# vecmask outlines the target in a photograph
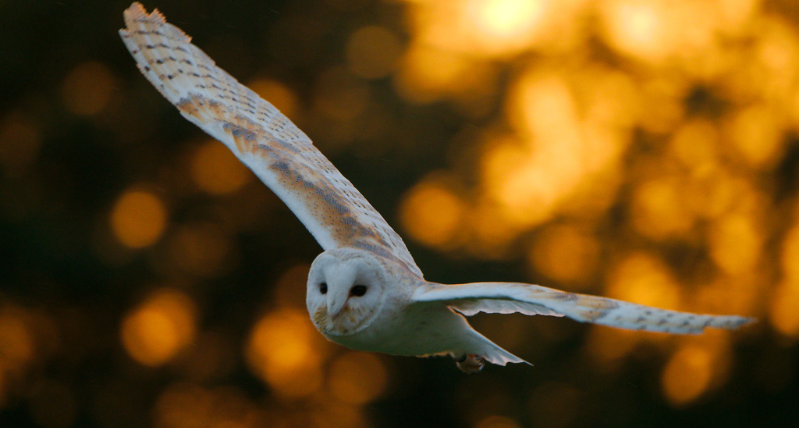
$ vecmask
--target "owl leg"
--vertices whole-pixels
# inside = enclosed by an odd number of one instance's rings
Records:
[[[459,369],[465,373],[470,374],[474,374],[480,372],[484,366],[485,360],[481,357],[477,355],[473,354],[465,354],[460,360],[456,360],[456,364]]]

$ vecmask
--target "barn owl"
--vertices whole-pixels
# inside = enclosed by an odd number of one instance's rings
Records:
[[[464,317],[481,312],[489,313],[564,316],[580,321],[622,328],[672,333],[701,333],[705,327],[733,329],[751,321],[745,317],[701,315],[654,308],[612,299],[561,291],[532,284],[489,282],[449,285],[426,281],[403,241],[361,194],[312,143],[309,138],[273,106],[220,68],[178,28],[168,23],[156,9],[150,14],[137,2],[124,12],[126,27],[119,32],[142,73],[187,119],[224,144],[289,207],[325,250],[313,261],[308,277],[306,303],[313,325],[329,340],[353,349],[409,356],[449,355],[455,359],[458,368],[467,373],[479,372],[486,362],[501,365],[526,362],[498,346],[471,327]]]

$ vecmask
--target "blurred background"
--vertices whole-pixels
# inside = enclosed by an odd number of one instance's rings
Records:
[[[224,148],[181,117],[140,74],[117,34],[128,1],[0,0],[0,427],[214,428],[287,427],[534,427],[799,426],[799,145],[799,8],[793,0],[324,0],[273,1],[147,0],[146,9],[158,8],[225,69],[277,106],[305,131],[405,239],[427,279],[440,282],[523,281],[679,310],[752,316],[760,321],[737,332],[713,331],[690,337],[623,331],[546,317],[476,316],[472,324],[496,342],[536,366],[487,367],[480,375],[464,376],[448,358],[419,359],[354,352],[326,342],[310,324],[304,303],[306,274],[320,247],[286,207]]]

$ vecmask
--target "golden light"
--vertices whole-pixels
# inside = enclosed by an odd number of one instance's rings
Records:
[[[502,38],[519,37],[528,29],[534,26],[537,20],[541,17],[544,7],[544,0],[523,1],[519,0],[473,0],[470,6],[474,9],[473,19],[477,23],[477,27],[488,35]]]
[[[604,1],[600,10],[605,21],[606,36],[611,45],[622,51],[636,56],[660,58],[664,54],[662,46],[662,10],[656,9],[656,2],[614,1]]]
[[[183,292],[168,288],[164,288],[152,292],[146,301],[130,312],[123,321],[121,329],[121,336],[123,345],[131,357],[141,364],[154,367],[162,365],[176,356],[182,349],[193,341],[196,335],[196,308],[192,299]]]
[[[545,10],[548,6],[549,0],[470,0],[465,4],[468,23],[476,30],[474,34],[467,33],[472,42],[482,53],[493,56],[514,53],[531,46],[539,29]]]
[[[755,168],[769,169],[773,167],[780,154],[785,140],[783,134],[786,126],[778,120],[776,112],[770,110],[766,105],[756,105],[738,111],[728,120],[724,122],[726,136],[731,141],[741,157]]]
[[[787,232],[782,245],[782,249],[780,256],[781,267],[785,276],[791,280],[799,280],[799,222],[796,222],[791,229]]]
[[[783,278],[774,291],[770,301],[769,314],[770,321],[774,328],[786,337],[796,340],[799,336],[799,293],[799,225],[795,225],[787,233],[783,242],[780,261],[783,274]]]
[[[714,123],[705,119],[696,119],[687,122],[681,126],[675,131],[670,143],[670,149],[677,159],[685,165],[689,167],[698,169],[708,166],[717,162],[718,150],[719,133]]]
[[[683,201],[684,194],[681,188],[683,183],[674,178],[668,177],[647,181],[638,185],[634,192],[631,206],[633,225],[636,231],[642,235],[657,240],[662,240],[686,234],[690,231],[694,224],[695,219],[691,212],[687,210]]]
[[[590,362],[597,365],[597,368],[607,371],[611,371],[617,368],[620,360],[635,349],[635,345],[641,341],[642,336],[636,332],[619,329],[599,327],[590,329],[588,337],[586,341],[586,349],[590,356]]]
[[[322,385],[322,376],[321,365],[326,352],[323,340],[311,323],[305,309],[282,308],[267,314],[258,321],[251,332],[246,349],[247,361],[251,371],[263,379],[280,396],[288,398],[298,398],[307,396],[319,390]]]
[[[480,172],[481,184],[488,195],[498,197],[510,171],[520,168],[529,163],[531,156],[529,150],[520,140],[512,135],[506,135],[491,139],[485,142],[483,146],[483,152],[480,158]]]
[[[680,310],[682,305],[681,292],[666,264],[655,255],[644,252],[634,252],[615,262],[609,270],[607,280],[608,286],[606,296],[643,305],[675,310]],[[670,340],[668,335],[620,330],[599,327],[593,329],[588,349],[597,356],[606,367],[612,368],[614,363],[633,349],[635,344],[642,341],[662,344]]]
[[[570,283],[574,282],[583,283],[590,279],[594,274],[597,266],[600,248],[598,243],[593,235],[586,233],[571,225],[555,225],[546,227],[536,239],[530,254],[531,261],[536,270],[556,280]]]
[[[474,423],[474,428],[521,428],[521,426],[518,422],[513,419],[503,416],[496,415],[492,415],[481,419],[475,424]]]
[[[572,141],[576,138],[574,129],[577,122],[577,111],[574,98],[568,82],[564,78],[564,74],[556,70],[546,70],[530,69],[517,78],[510,90],[506,110],[511,122],[519,132],[529,135],[535,135],[537,145],[539,140],[543,140],[543,145],[553,145],[560,138],[567,138]]]
[[[331,396],[342,402],[358,405],[366,404],[375,400],[385,392],[388,382],[388,374],[381,360],[374,353],[354,352],[347,352],[333,361],[330,367],[328,385]]]
[[[359,406],[333,402],[326,406],[314,406],[309,416],[311,421],[303,421],[294,426],[307,426],[310,428],[368,428],[372,426],[369,422],[365,411]]]
[[[208,193],[216,195],[235,192],[252,180],[253,175],[235,156],[226,146],[214,140],[209,140],[196,149],[191,164],[191,174],[194,181],[200,189]]]
[[[266,426],[273,427],[283,427],[284,420],[281,414],[270,412],[268,420],[262,404],[253,403],[239,388],[231,386],[224,386],[213,388],[207,388],[191,383],[175,383],[165,388],[156,401],[153,413],[153,427],[158,428],[250,428]]]
[[[554,214],[558,205],[576,183],[575,177],[564,174],[560,175],[554,170],[555,166],[547,164],[543,157],[528,157],[523,163],[514,168],[509,167],[502,171],[501,179],[492,181],[499,183],[497,187],[488,189],[491,196],[499,203],[504,218],[516,224],[519,228],[530,227],[550,219]]]
[[[663,372],[661,380],[664,395],[675,406],[685,405],[698,398],[710,387],[712,378],[714,361],[713,354],[705,347],[694,345],[685,345],[672,355]]]
[[[656,256],[643,252],[637,252],[627,256],[615,264],[610,272],[608,288],[608,295],[619,299],[648,306],[679,310],[681,297],[678,285],[674,280],[666,265]]]
[[[111,97],[114,86],[114,77],[105,65],[94,61],[89,61],[81,64],[71,70],[62,84],[61,93],[62,101],[67,109],[73,113],[87,116],[97,114],[107,105]]]
[[[586,121],[618,131],[630,129],[637,125],[643,113],[640,83],[636,82],[627,74],[607,67],[603,65],[595,64],[576,72],[576,77],[579,81],[577,95],[584,106]],[[596,155],[602,155],[598,151]]]
[[[406,15],[409,29],[415,43],[468,57],[479,61],[511,58],[529,50],[536,49],[552,52],[562,52],[574,48],[585,35],[583,26],[575,24],[584,12],[585,0],[554,1],[548,0],[465,0],[461,1],[411,2]]]
[[[462,220],[466,208],[458,196],[442,182],[430,179],[414,186],[406,195],[400,205],[400,220],[403,227],[409,234],[414,239],[430,246],[446,246],[454,241],[462,226]]]
[[[297,119],[297,100],[293,92],[280,82],[266,78],[261,78],[250,82],[246,85],[255,92],[262,98],[272,104],[286,116],[296,123]]]
[[[148,191],[136,189],[131,189],[122,194],[113,207],[110,217],[111,228],[116,238],[125,246],[136,249],[150,246],[159,240],[167,225],[167,210],[160,198]]]
[[[522,227],[528,227],[547,221],[561,208],[561,204],[596,174],[606,172],[608,168],[612,168],[621,151],[623,140],[610,138],[613,133],[605,133],[597,128],[586,128],[578,114],[576,104],[569,85],[562,75],[554,71],[529,70],[516,80],[506,107],[509,118],[516,129],[519,137],[515,141],[511,138],[487,145],[482,167],[486,180],[486,192],[502,207],[506,218]],[[582,132],[591,129],[595,132]]]
[[[785,279],[775,289],[771,298],[769,310],[769,318],[772,325],[778,332],[794,341],[799,338],[799,303],[799,279],[795,278]]]
[[[378,79],[388,76],[395,68],[401,54],[402,47],[399,38],[386,28],[378,26],[367,26],[357,30],[349,37],[346,47],[346,56],[349,69],[357,76],[367,79]]]
[[[752,217],[739,214],[729,214],[715,221],[710,229],[709,241],[710,255],[713,260],[722,270],[731,275],[738,275],[754,269],[759,261],[759,257],[762,251],[762,235]]]
[[[21,176],[35,160],[39,152],[41,141],[40,132],[33,119],[21,113],[14,112],[9,114],[0,121],[0,164],[4,169],[4,174],[11,176]]]
[[[26,367],[33,358],[36,350],[35,339],[29,325],[25,320],[25,312],[19,309],[9,306],[0,307],[0,372],[16,372]]]
[[[673,132],[686,115],[686,107],[683,102],[690,88],[690,82],[678,76],[673,76],[666,77],[658,75],[644,75],[645,80],[640,86],[640,92],[641,110],[646,113],[639,115],[639,125],[645,130],[654,134],[664,134]]]
[[[740,195],[739,191],[746,191],[737,185],[741,182],[732,178],[732,174],[727,170],[715,165],[708,165],[695,172],[684,188],[683,198],[686,208],[697,216],[707,219],[714,219],[720,217],[730,210],[733,205],[739,201]]]
[[[424,104],[433,102],[443,97],[460,86],[465,75],[471,74],[480,67],[463,56],[448,51],[425,45],[417,44],[412,44],[406,51],[400,61],[399,71],[395,76],[393,83],[398,94],[407,101],[418,104]]]
[[[465,217],[466,230],[470,232],[466,246],[469,255],[483,259],[496,260],[504,258],[507,254],[511,243],[519,234],[519,227],[505,220],[502,210],[494,202],[480,201],[477,205],[469,210],[469,215]]]
[[[778,103],[769,103],[779,108],[772,114],[779,114],[784,108],[780,104],[789,91],[795,90],[796,69],[799,62],[799,34],[791,24],[783,18],[771,15],[760,23],[762,29],[758,33],[758,43],[754,61],[761,67],[768,77],[761,82],[757,82],[766,97]]]
[[[761,4],[761,0],[721,0],[714,3],[720,15],[718,20],[725,25],[718,26],[720,31],[730,35],[737,35],[747,30],[747,23],[759,8]]]
[[[160,396],[155,404],[154,419],[154,425],[158,428],[187,428],[203,426],[209,422],[214,401],[212,394],[197,385],[185,383],[177,383],[168,386]]]

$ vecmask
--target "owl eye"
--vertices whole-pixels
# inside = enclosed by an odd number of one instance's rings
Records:
[[[350,293],[352,296],[359,297],[364,295],[367,291],[367,287],[363,285],[356,285],[351,288]]]
[[[322,295],[326,294],[328,290],[328,288],[327,284],[323,282],[319,286],[319,290]]]

